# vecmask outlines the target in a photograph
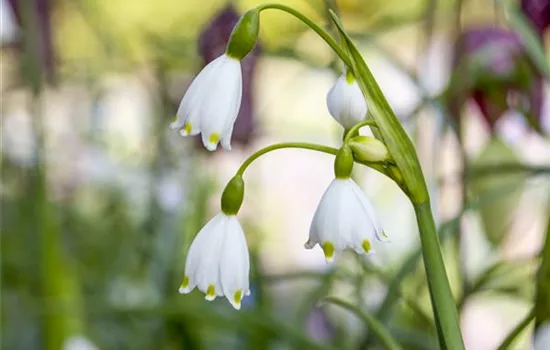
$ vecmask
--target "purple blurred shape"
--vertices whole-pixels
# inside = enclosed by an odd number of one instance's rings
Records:
[[[327,317],[326,313],[323,308],[318,307],[314,307],[311,311],[307,319],[306,323],[306,327],[308,335],[312,338],[319,341],[325,342],[329,342],[336,335],[336,330],[334,326]]]
[[[242,68],[243,86],[242,101],[240,110],[234,127],[232,140],[243,145],[247,145],[253,135],[255,127],[254,113],[253,82],[254,74],[256,70],[257,62],[261,49],[257,43],[253,50],[245,57],[241,63]],[[233,28],[240,18],[240,14],[235,10],[233,6],[228,5],[219,12],[202,32],[199,38],[199,52],[203,59],[205,65],[220,55],[224,53],[231,33]]]
[[[18,23],[23,32],[23,36],[18,43],[18,50],[23,50],[23,40],[30,40],[30,43],[37,45],[33,48],[33,54],[37,54],[42,72],[48,82],[53,83],[55,76],[55,58],[51,26],[52,0],[30,0],[26,1],[14,0],[8,0],[12,8]],[[33,25],[27,22],[30,21],[37,21]],[[28,5],[28,9],[23,7]]]
[[[542,35],[543,31],[550,25],[550,0],[521,0],[521,9],[524,14],[531,20],[538,32]]]
[[[532,127],[539,131],[543,98],[543,79],[541,74],[528,56],[520,39],[516,33],[509,30],[498,28],[478,28],[466,30],[461,33],[455,44],[455,51],[453,59],[453,75],[450,82],[447,98],[449,111],[455,120],[459,120],[461,108],[470,97],[478,106],[484,119],[492,131],[499,118],[510,108],[514,108],[522,112],[527,118]]]

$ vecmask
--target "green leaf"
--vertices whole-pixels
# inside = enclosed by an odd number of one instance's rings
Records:
[[[488,206],[484,206],[480,211],[486,237],[493,246],[498,246],[505,236],[510,226],[526,180],[526,173],[511,172],[504,174],[498,174],[494,176],[490,176],[478,177],[470,180],[468,184],[469,189],[474,198],[483,197],[499,191],[503,188],[509,188],[515,186],[514,190],[508,193],[498,201]],[[487,166],[491,165],[496,166],[499,164],[520,164],[520,159],[511,148],[502,141],[494,137],[479,156],[471,162],[472,167]]]

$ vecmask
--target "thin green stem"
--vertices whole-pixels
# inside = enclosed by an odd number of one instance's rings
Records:
[[[533,175],[550,174],[550,166],[544,165],[531,165],[512,163],[503,163],[499,164],[495,164],[484,166],[471,167],[465,171],[465,176],[469,178],[477,178],[487,176],[501,175],[504,173],[525,173]]]
[[[344,144],[348,143],[349,141],[360,129],[361,128],[365,126],[376,126],[376,122],[373,120],[364,120],[366,121],[359,122],[346,132],[346,134],[344,138]]]
[[[498,350],[503,350],[510,349],[512,344],[517,337],[535,318],[535,309],[532,309],[520,323],[511,331],[498,348]]]
[[[391,333],[387,330],[383,324],[379,322],[376,318],[371,315],[358,307],[352,304],[338,298],[334,297],[329,297],[322,300],[322,302],[331,303],[339,306],[352,312],[362,320],[370,331],[371,331],[375,334],[386,349],[391,350],[401,350],[402,348],[396,340],[392,337]]]
[[[298,142],[289,142],[287,143],[280,143],[274,144],[259,150],[254,153],[246,159],[237,171],[237,175],[242,176],[249,165],[261,156],[267,153],[278,149],[291,148],[296,148],[312,150],[329,154],[336,155],[338,151],[336,148],[331,147],[317,144]]]
[[[550,216],[548,218],[545,241],[541,254],[542,261],[537,274],[536,283],[535,307],[536,313],[536,327],[539,327],[541,324],[550,320]]]
[[[298,11],[285,5],[274,3],[269,4],[264,4],[257,7],[257,11],[261,11],[269,9],[275,9],[283,11],[288,13],[300,20],[318,34],[333,50],[337,54],[347,67],[351,67],[351,63],[346,53],[338,43],[331,37],[329,33],[310,19]]]
[[[441,347],[451,349],[464,349],[455,302],[453,298],[447,276],[433,217],[429,201],[422,204],[414,204],[420,234],[422,250],[430,293],[440,340]]]

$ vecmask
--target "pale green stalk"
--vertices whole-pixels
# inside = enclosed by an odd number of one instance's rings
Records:
[[[329,297],[322,300],[323,303],[329,303],[337,305],[346,309],[356,314],[365,324],[369,330],[369,331],[376,335],[376,336],[384,347],[388,350],[401,350],[402,348],[396,340],[394,340],[390,332],[385,327],[382,323],[381,323],[374,317],[367,312],[362,310],[356,306],[341,299],[334,297]]]

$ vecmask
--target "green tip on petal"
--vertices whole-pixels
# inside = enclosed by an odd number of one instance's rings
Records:
[[[235,292],[233,297],[234,305],[236,309],[240,309],[242,297],[242,290],[240,289]]]
[[[325,242],[323,245],[323,251],[326,259],[328,263],[329,262],[333,261],[334,255],[334,245],[330,242]]]
[[[179,288],[179,293],[181,294],[188,293],[189,291],[188,286],[189,288],[189,278],[188,276],[184,276],[183,282],[181,284]]]
[[[369,240],[366,239],[362,241],[362,248],[364,249],[365,253],[369,253],[370,252],[372,247],[371,248],[371,244]]]
[[[211,133],[209,137],[209,142],[213,144],[217,144],[219,142],[220,138],[220,137],[219,133]]]
[[[192,130],[192,126],[189,122],[185,122],[184,127],[180,130],[180,134],[183,136],[185,136],[190,135]]]
[[[215,285],[214,284],[210,284],[207,289],[207,290],[205,298],[206,300],[211,301],[215,299],[216,295],[215,289]]]

